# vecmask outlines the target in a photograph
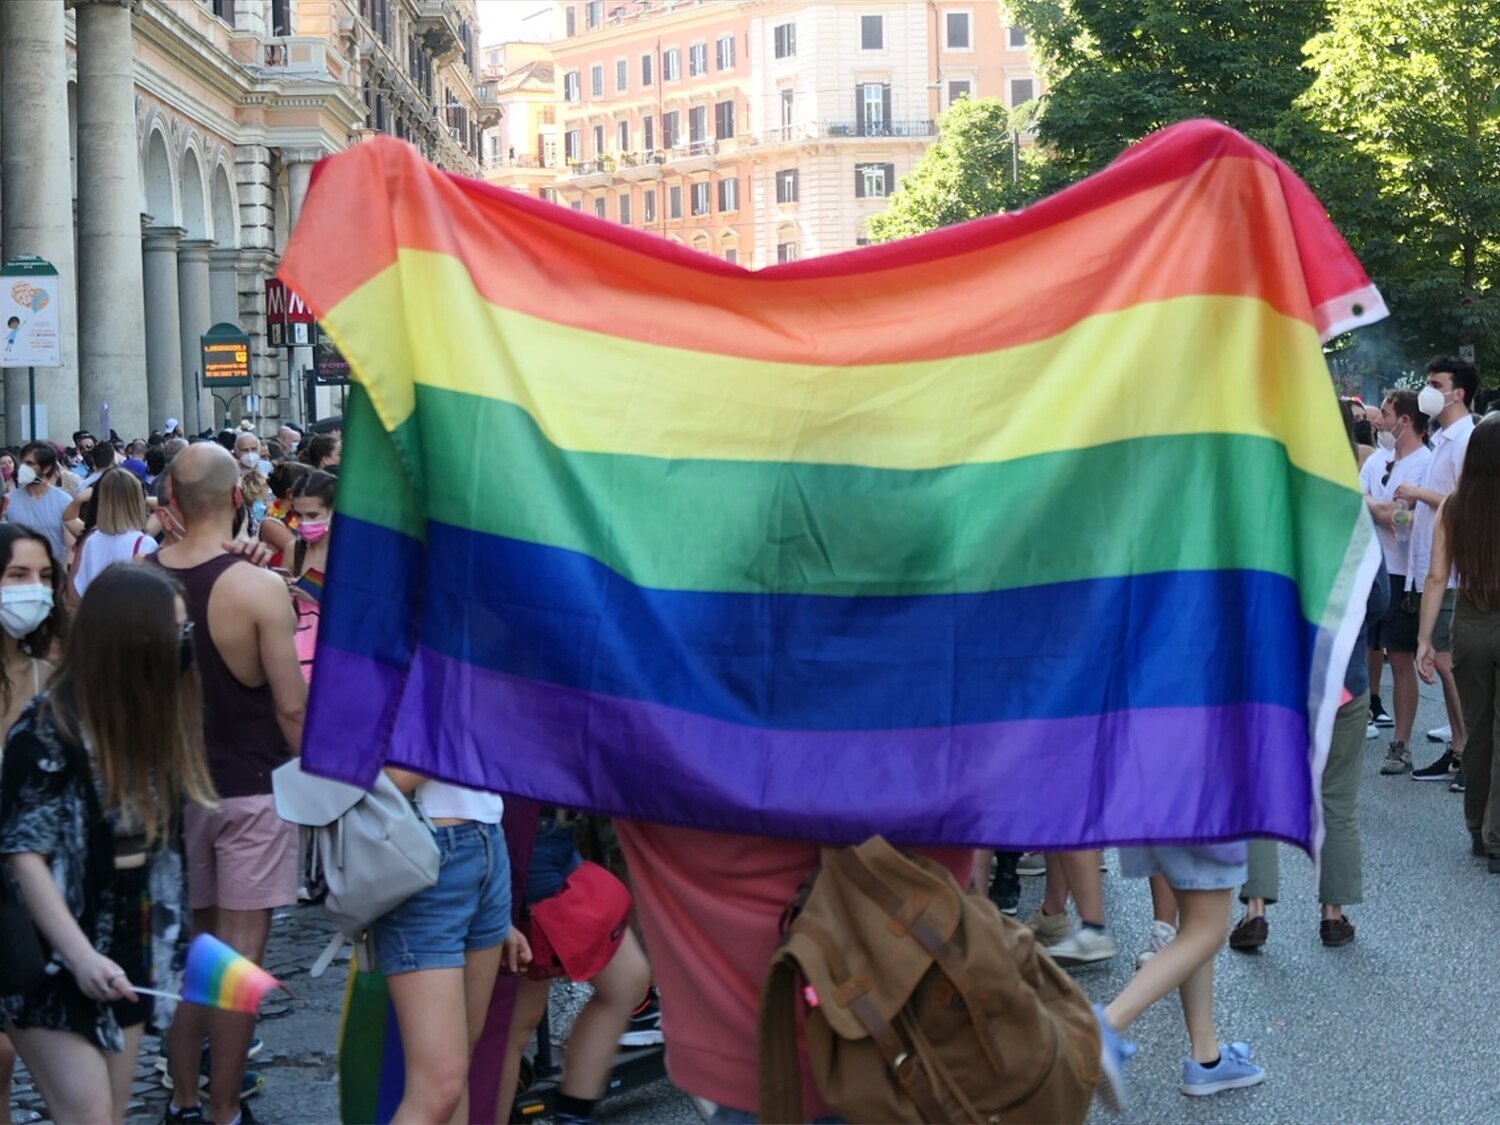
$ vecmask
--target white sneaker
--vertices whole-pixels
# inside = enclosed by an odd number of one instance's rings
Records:
[[[1040,876],[1046,874],[1046,862],[1044,854],[1032,852],[1024,854],[1017,864],[1017,874],[1021,876]]]
[[[1177,931],[1172,925],[1158,920],[1154,920],[1150,929],[1146,948],[1137,956],[1136,963],[1137,970],[1142,967],[1175,938]]]
[[[1369,723],[1367,726],[1366,739],[1369,740],[1377,738],[1380,733],[1380,728],[1373,723]]]
[[[1080,924],[1072,933],[1050,947],[1048,951],[1057,964],[1065,967],[1091,964],[1111,959],[1117,954],[1116,944],[1108,931],[1095,930]]]
[[[1427,731],[1426,738],[1430,741],[1438,743],[1445,743],[1452,740],[1452,730],[1451,725],[1446,725]]]

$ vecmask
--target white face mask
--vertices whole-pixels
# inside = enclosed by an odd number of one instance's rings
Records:
[[[252,469],[257,468],[260,462],[260,457],[258,453],[254,452],[246,452],[241,454],[239,459],[241,464],[247,469]]]
[[[37,480],[37,474],[34,468],[28,464],[23,464],[18,468],[16,478],[19,485],[23,487],[29,486]]]
[[[1380,431],[1377,435],[1377,443],[1380,449],[1386,451],[1391,451],[1395,449],[1397,442],[1395,435],[1388,431]]]
[[[41,584],[30,584],[0,587],[0,625],[8,635],[19,640],[31,635],[49,616],[53,607],[53,594],[50,588]]]
[[[1442,413],[1448,404],[1448,399],[1445,393],[1431,386],[1425,386],[1420,392],[1418,398],[1418,406],[1421,411],[1430,418],[1435,418]]]

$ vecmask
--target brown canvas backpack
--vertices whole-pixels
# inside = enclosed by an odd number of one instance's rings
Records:
[[[928,858],[903,855],[878,835],[856,847],[824,851],[821,868],[787,911],[785,942],[773,959],[763,988],[758,1033],[760,1120],[768,1123],[803,1122],[796,1010],[805,1004],[807,1054],[819,1092],[834,1112],[852,1122],[1082,1122],[1100,1077],[1098,1029],[1090,1005],[1075,983],[1036,947],[1031,930],[1000,913],[986,897],[964,893],[948,870]]]

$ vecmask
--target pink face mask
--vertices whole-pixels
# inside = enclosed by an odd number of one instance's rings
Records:
[[[296,533],[304,542],[310,545],[317,543],[325,537],[329,530],[329,521],[324,520],[318,521],[312,521],[302,520],[297,524]]]

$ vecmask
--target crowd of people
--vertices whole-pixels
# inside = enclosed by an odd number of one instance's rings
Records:
[[[173,993],[186,937],[209,932],[253,960],[263,960],[275,910],[317,893],[296,826],[278,816],[270,775],[300,750],[340,469],[340,438],[285,426],[270,440],[246,427],[188,440],[172,418],[159,433],[130,444],[81,432],[66,449],[42,441],[0,452],[0,704],[8,733],[0,775],[0,890],[25,906],[46,953],[35,980],[0,1003],[0,1120],[4,1122],[14,1053],[21,1055],[56,1121],[122,1122],[143,1029],[164,1031],[170,1122],[244,1123],[264,1078],[247,1066],[260,1047],[254,1016],[146,996],[137,986]],[[725,1124],[756,1119],[756,1009],[784,910],[820,860],[815,845],[620,821],[614,825],[629,884],[579,854],[571,815],[543,809],[519,906],[513,904],[502,798],[390,768],[389,775],[429,819],[441,860],[436,882],[373,924],[369,948],[388,984],[407,1059],[397,1122],[469,1121],[468,1072],[500,972],[521,976],[496,1113],[507,1120],[524,1050],[556,978],[592,982],[594,994],[570,1033],[556,1119],[592,1121],[619,1043],[669,1042],[672,1078]],[[1379,406],[1342,404],[1383,563],[1366,591],[1362,636],[1347,668],[1321,792],[1326,836],[1319,885],[1321,943],[1339,949],[1356,939],[1348,909],[1363,900],[1358,812],[1362,746],[1380,729],[1392,731],[1380,772],[1448,782],[1460,794],[1474,853],[1500,874],[1500,780],[1493,780],[1500,659],[1500,417],[1475,418],[1478,375],[1469,363],[1443,356],[1429,364],[1424,388],[1392,391]],[[1123,1104],[1130,1024],[1165,994],[1180,992],[1187,1033],[1182,1092],[1208,1096],[1264,1080],[1247,1043],[1220,1040],[1214,1014],[1213,961],[1222,945],[1250,953],[1269,940],[1268,909],[1279,897],[1276,845],[1244,843],[1120,849],[1121,872],[1148,880],[1155,914],[1130,983],[1107,1005],[1097,1005],[1105,1102]],[[1045,875],[1046,893],[1027,925],[1059,965],[1079,969],[1119,955],[1102,897],[1100,851],[1036,855],[931,848],[924,853],[1013,915],[1023,874]],[[1450,722],[1435,762],[1412,768],[1418,678],[1442,685]],[[810,1087],[802,1099],[819,1117],[828,1111]],[[1245,911],[1230,927],[1236,891]]]

